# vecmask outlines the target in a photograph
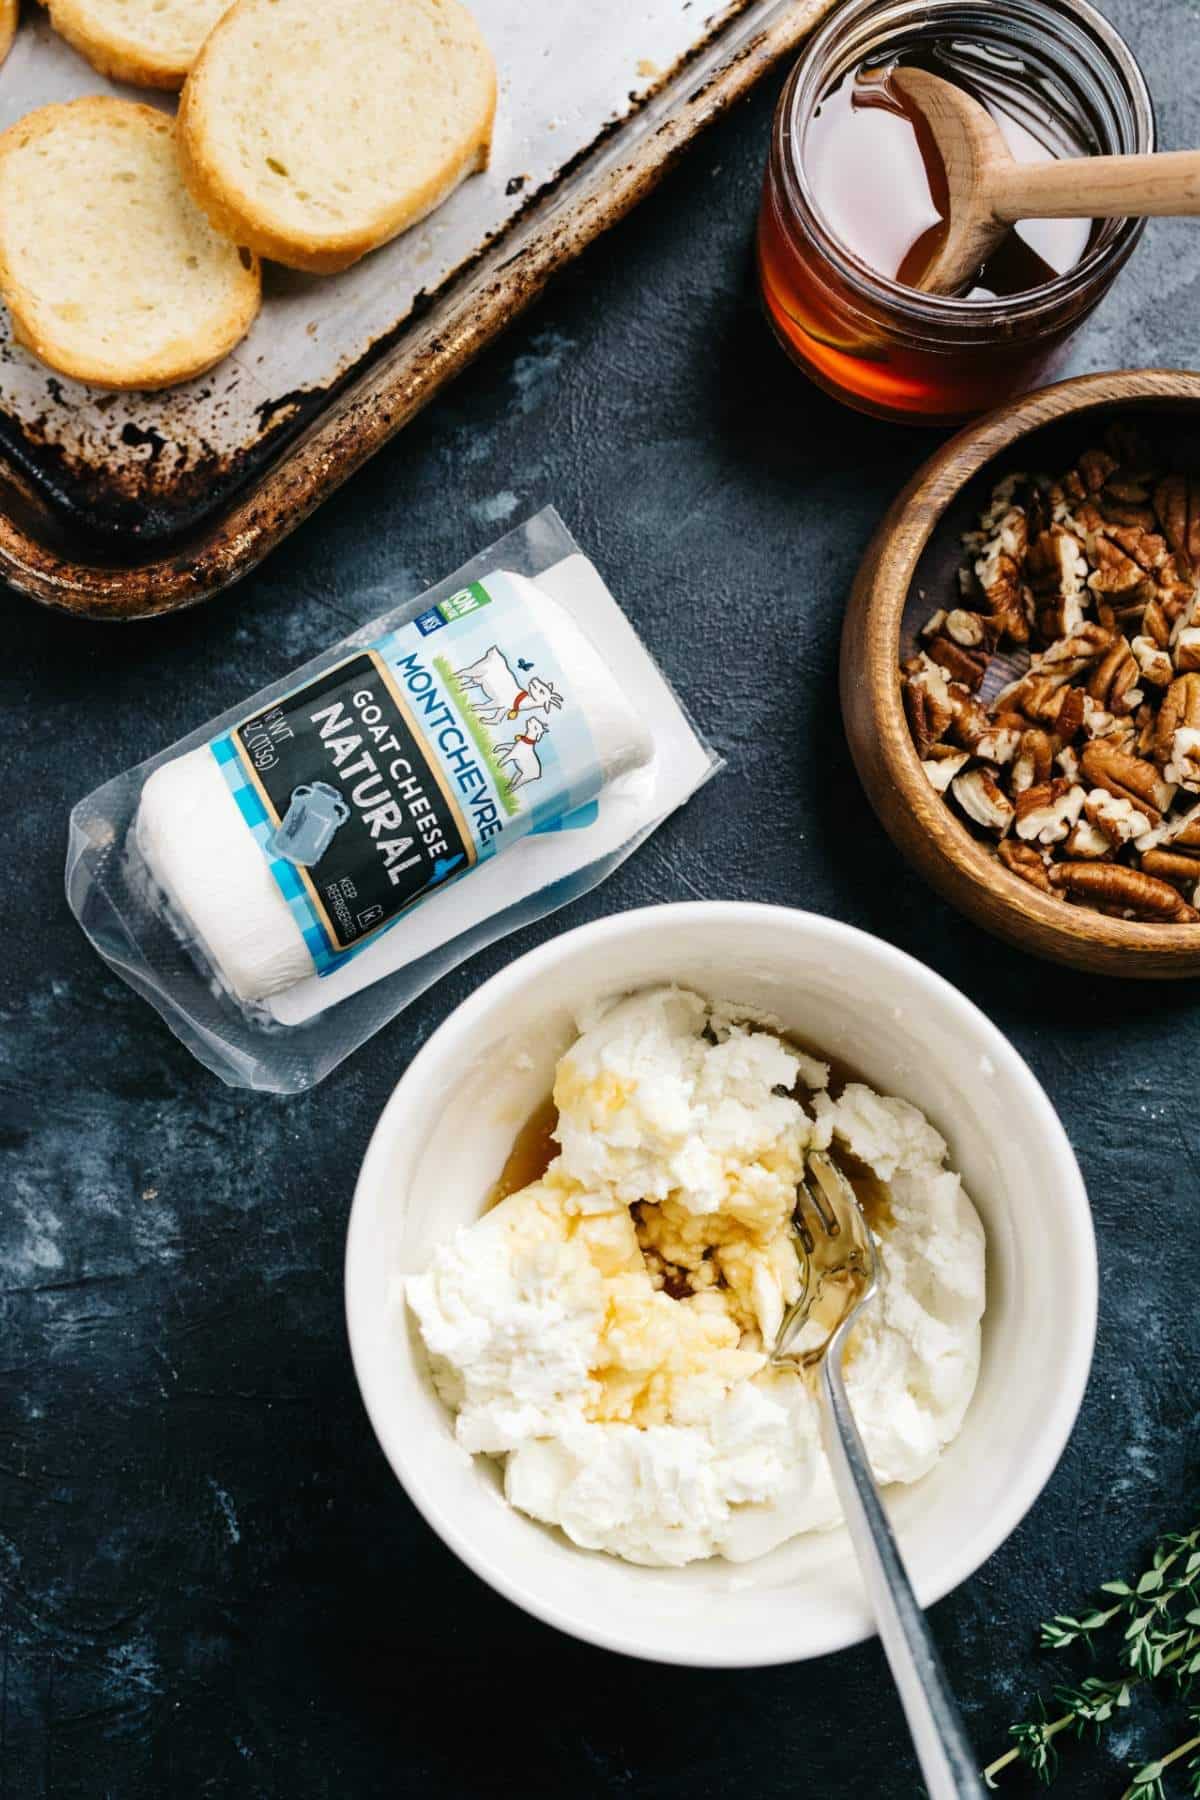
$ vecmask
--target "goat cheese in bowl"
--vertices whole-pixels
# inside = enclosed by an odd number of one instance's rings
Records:
[[[745,903],[657,906],[593,922],[530,951],[472,993],[424,1044],[388,1100],[359,1175],[347,1241],[345,1302],[354,1367],[374,1430],[406,1493],[436,1532],[481,1577],[536,1617],[594,1644],[668,1663],[736,1668],[807,1659],[855,1642],[874,1628],[847,1532],[840,1527],[805,1383],[765,1365],[764,1342],[794,1279],[795,1251],[779,1241],[798,1158],[825,1137],[869,1204],[887,1284],[861,1325],[847,1374],[917,1596],[927,1606],[971,1574],[1027,1513],[1061,1454],[1084,1392],[1096,1324],[1095,1247],[1086,1195],[1063,1128],[1031,1071],[991,1023],[947,983],[888,944],[818,915]],[[507,1170],[502,1203],[488,1204],[516,1138],[524,1168]],[[827,1087],[820,1067],[793,1044],[820,1045],[832,1064]],[[777,1018],[783,1039],[750,1022]],[[561,1117],[538,1113],[553,1090]]]
[[[816,1397],[806,1376],[768,1362],[785,1308],[800,1292],[800,1265],[789,1226],[806,1150],[831,1148],[870,1196],[882,1263],[881,1292],[848,1347],[847,1386],[879,1481],[918,1481],[958,1431],[976,1382],[985,1291],[983,1230],[958,1176],[945,1168],[946,1144],[915,1107],[856,1082],[830,1084],[830,1068],[773,1033],[690,991],[658,987],[596,1008],[555,1070],[558,1151],[546,1171],[436,1250],[429,1268],[405,1284],[443,1397],[456,1415],[456,1437],[465,1450],[504,1458],[504,1494],[519,1510],[562,1529],[575,1544],[651,1565],[676,1565],[718,1554],[736,1562],[764,1553],[798,1532],[836,1525],[841,1512],[821,1443]]]

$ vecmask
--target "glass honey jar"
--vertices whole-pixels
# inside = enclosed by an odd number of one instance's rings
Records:
[[[821,387],[863,412],[927,423],[957,423],[1044,379],[1058,351],[1109,289],[1142,234],[1144,220],[1040,221],[1020,225],[963,297],[925,294],[896,277],[912,267],[912,251],[936,231],[945,206],[945,180],[923,125],[887,87],[887,72],[899,63],[915,63],[957,83],[988,107],[1018,159],[1154,150],[1154,116],[1144,79],[1127,45],[1086,0],[843,0],[793,68],[775,114],[758,229],[758,272],[768,318],[785,350]]]

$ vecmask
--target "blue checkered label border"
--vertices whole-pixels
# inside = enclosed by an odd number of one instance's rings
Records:
[[[258,792],[248,778],[230,733],[212,742],[209,747],[248,828],[261,849],[276,883],[289,908],[320,973],[327,973],[341,961],[324,929],[316,917],[310,898],[294,865],[272,854],[269,845],[276,823],[268,814]]]

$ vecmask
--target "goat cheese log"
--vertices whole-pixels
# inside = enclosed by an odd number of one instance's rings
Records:
[[[608,783],[651,760],[654,744],[604,660],[569,614],[527,577],[497,571],[306,681],[267,700],[237,726],[155,769],[144,784],[134,830],[136,851],[168,903],[168,913],[226,986],[245,1004],[265,1001],[317,973],[327,973],[410,906],[518,839],[593,801]]]

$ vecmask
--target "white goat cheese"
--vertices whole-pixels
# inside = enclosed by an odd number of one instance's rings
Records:
[[[847,1389],[875,1471],[883,1483],[918,1481],[960,1429],[977,1378],[984,1293],[984,1232],[957,1175],[945,1168],[946,1144],[917,1108],[852,1082],[833,1100],[824,1065],[687,992],[662,988],[615,1003],[589,1019],[556,1071],[559,1154],[542,1180],[511,1196],[435,1252],[430,1268],[405,1284],[442,1396],[456,1415],[456,1436],[467,1450],[505,1457],[505,1494],[515,1507],[563,1530],[577,1544],[648,1564],[674,1565],[717,1554],[738,1562],[761,1554],[798,1532],[836,1525],[841,1513],[820,1440],[818,1407],[808,1379],[766,1361],[784,1307],[800,1287],[789,1221],[806,1150],[833,1142],[887,1184],[889,1216],[880,1226],[881,1293],[856,1329],[847,1354]],[[801,1075],[812,1112],[795,1093]]]

